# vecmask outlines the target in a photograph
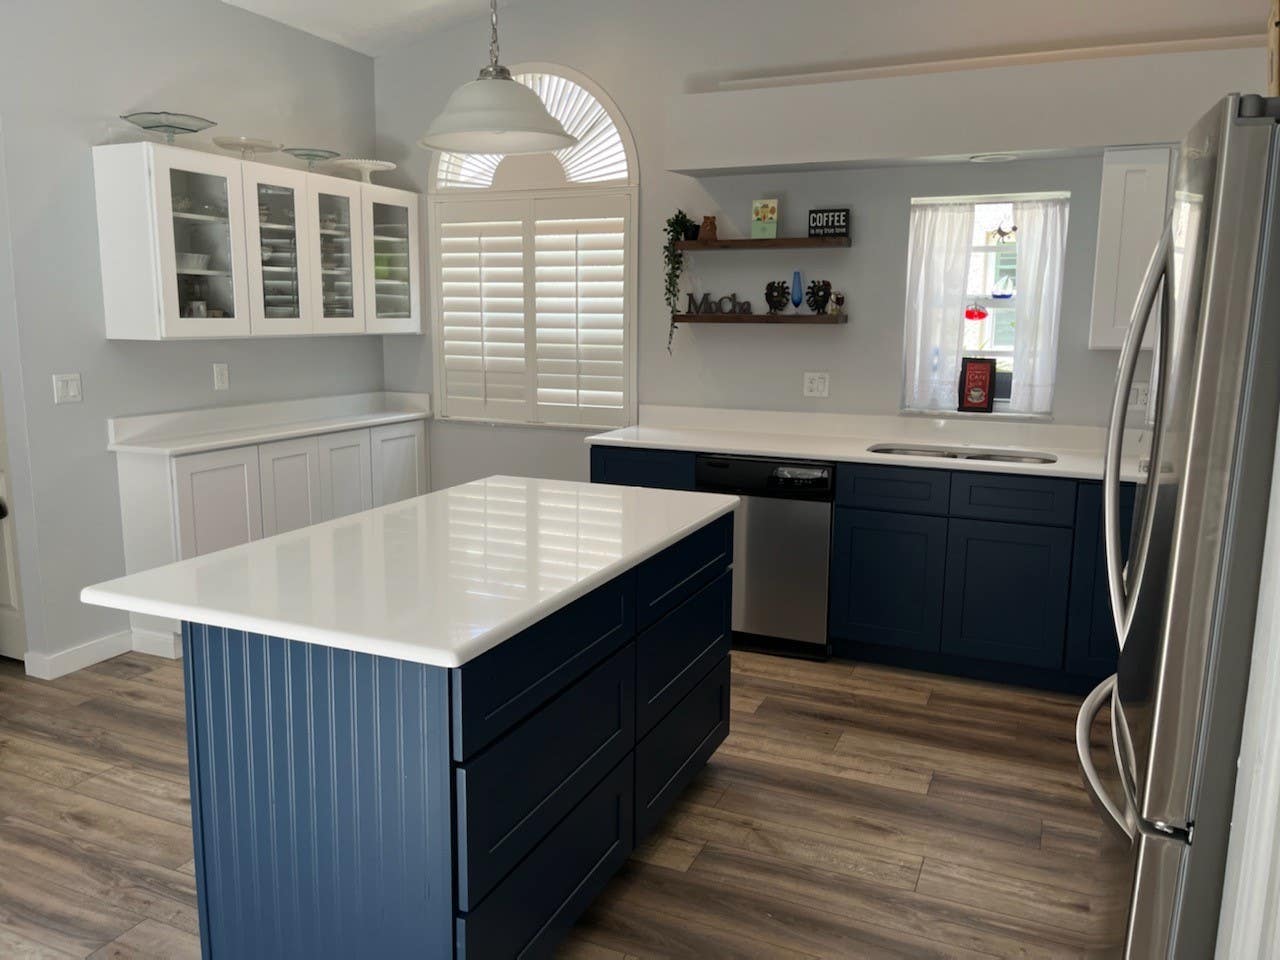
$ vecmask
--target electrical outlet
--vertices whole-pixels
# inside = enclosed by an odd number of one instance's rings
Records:
[[[82,402],[82,391],[81,376],[78,372],[70,374],[53,374],[54,401],[56,405]]]
[[[1150,396],[1150,390],[1149,383],[1143,382],[1138,382],[1131,385],[1128,401],[1128,406],[1131,408],[1144,409],[1148,407]]]
[[[825,398],[829,397],[829,372],[805,372],[803,383],[803,396],[808,397]]]
[[[213,363],[213,387],[215,391],[224,391],[229,390],[229,364],[225,363]]]

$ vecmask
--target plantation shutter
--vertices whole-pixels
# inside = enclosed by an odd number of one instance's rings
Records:
[[[530,207],[527,201],[440,204],[438,214],[440,334],[444,379],[441,390],[447,415],[505,420],[528,420],[532,410],[526,334],[528,288],[526,274]]]
[[[533,335],[535,418],[542,422],[611,426],[628,423],[627,396],[628,370],[627,315],[629,251],[627,247],[629,204],[628,196],[608,195],[587,197],[538,199],[533,203],[534,325]]]

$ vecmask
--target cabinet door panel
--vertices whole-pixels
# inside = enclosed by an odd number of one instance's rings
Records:
[[[321,512],[323,520],[333,519],[369,509],[373,506],[370,431],[365,429],[322,435],[318,438]]]
[[[1073,552],[1067,635],[1066,668],[1070,673],[1102,679],[1115,671],[1119,652],[1108,588],[1102,518],[1102,486],[1097,483],[1081,483],[1079,489],[1075,537]],[[1133,484],[1122,484],[1120,491],[1120,530],[1123,552],[1127,555],[1135,492]]]
[[[695,453],[682,451],[615,447],[599,445],[591,447],[591,482],[681,490],[693,490],[695,485]]]
[[[242,447],[174,458],[173,465],[177,504],[180,554],[183,559],[205,554],[262,538],[262,520],[258,453],[256,447]]]
[[[838,507],[835,516],[830,585],[830,630],[839,652],[839,639],[888,645],[935,652],[939,649],[947,533],[947,519]]]
[[[361,252],[364,244],[360,183],[316,174],[308,174],[309,226],[313,244],[310,257],[315,316],[314,331],[326,334],[361,333],[365,330],[362,260]]]
[[[262,519],[263,535],[270,536],[308,526],[325,519],[321,510],[319,451],[316,437],[304,437],[265,444],[258,447],[262,497]]]
[[[1072,536],[1070,529],[959,519],[949,520],[942,651],[957,655],[1048,668],[1061,668],[1063,661]]]
[[[256,335],[311,334],[314,311],[309,272],[311,241],[306,173],[268,164],[245,162],[243,166],[243,197],[247,230],[247,267],[252,333]]]
[[[371,333],[419,333],[421,329],[421,295],[419,275],[418,214],[419,196],[413,193],[365,183],[362,187],[364,244],[363,260],[366,330]]]
[[[421,420],[377,427],[371,429],[373,501],[376,507],[427,493],[427,456],[425,444],[425,425]]]

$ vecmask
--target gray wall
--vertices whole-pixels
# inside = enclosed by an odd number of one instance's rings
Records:
[[[667,96],[707,86],[708,75],[955,55],[1103,41],[1096,24],[1107,23],[1110,38],[1141,38],[1158,6],[1153,2],[1116,7],[1098,0],[1058,7],[922,0],[906,4],[848,4],[827,0],[782,5],[768,0],[737,0],[728,23],[725,3],[711,0],[559,0],[554,4],[513,5],[503,13],[503,55],[506,62],[543,61],[570,64],[598,82],[619,106],[637,142],[641,172],[639,284],[639,402],[884,414],[899,409],[908,202],[913,195],[1067,188],[1073,193],[1055,419],[1064,423],[1101,424],[1117,354],[1085,350],[1101,165],[1098,156],[997,165],[920,166],[821,173],[693,179],[663,171]],[[662,224],[678,206],[696,215],[716,213],[727,235],[745,234],[752,198],[780,197],[784,231],[802,231],[808,206],[849,205],[854,211],[856,242],[851,252],[704,254],[690,260],[698,288],[725,294],[733,289],[763,310],[763,283],[799,268],[808,278],[827,277],[850,294],[853,322],[846,328],[691,327],[678,331],[672,356],[666,350],[667,318],[662,296]],[[471,20],[375,60],[378,155],[401,162],[400,184],[426,190],[429,155],[414,144],[455,85],[473,74],[484,53],[482,24]],[[469,472],[473,456],[513,473],[533,474],[575,463],[585,477],[580,432],[506,429],[507,443],[494,452],[488,427],[435,424],[432,445],[436,473]],[[386,339],[384,371],[389,389],[429,389],[433,378],[429,339]],[[1232,2],[1211,12],[1191,4],[1161,5],[1168,31],[1227,32],[1223,24],[1246,21],[1244,5]],[[857,117],[761,117],[761,136],[783,136],[796,123],[857,123]],[[800,383],[805,370],[831,371],[831,398],[805,401]]]
[[[106,452],[106,419],[114,415],[380,389],[383,355],[379,337],[144,344],[106,341],[104,335],[90,146],[139,135],[115,116],[136,109],[178,109],[219,121],[215,129],[183,143],[208,145],[213,133],[272,137],[289,145],[316,144],[363,156],[373,148],[373,67],[370,59],[213,0],[7,0],[0,30],[0,102],[8,183],[18,330],[3,331],[0,346],[20,342],[19,349],[0,352],[0,374],[8,399],[20,383],[29,443],[24,450],[15,423],[22,406],[6,402],[15,472],[29,468],[32,490],[15,504],[38,549],[26,537],[22,571],[30,650],[49,654],[126,628],[125,616],[79,603],[79,588],[125,572],[114,458]],[[83,373],[84,404],[53,407],[50,375],[76,371]],[[231,391],[213,393],[210,362],[230,362]]]

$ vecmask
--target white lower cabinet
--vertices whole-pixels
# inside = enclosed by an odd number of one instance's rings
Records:
[[[258,453],[256,447],[243,447],[178,457],[173,462],[179,558],[184,559],[209,553],[260,538],[263,532],[262,509]]]
[[[373,507],[370,429],[360,429],[318,436],[320,498],[322,515],[326,519],[334,519]]]
[[[265,444],[257,447],[261,480],[263,536],[270,536],[301,528],[328,519],[323,507],[319,445],[317,437],[304,437]]]
[[[425,443],[425,425],[421,420],[375,427],[370,430],[373,492],[373,506],[381,506],[427,493],[427,457]]]

